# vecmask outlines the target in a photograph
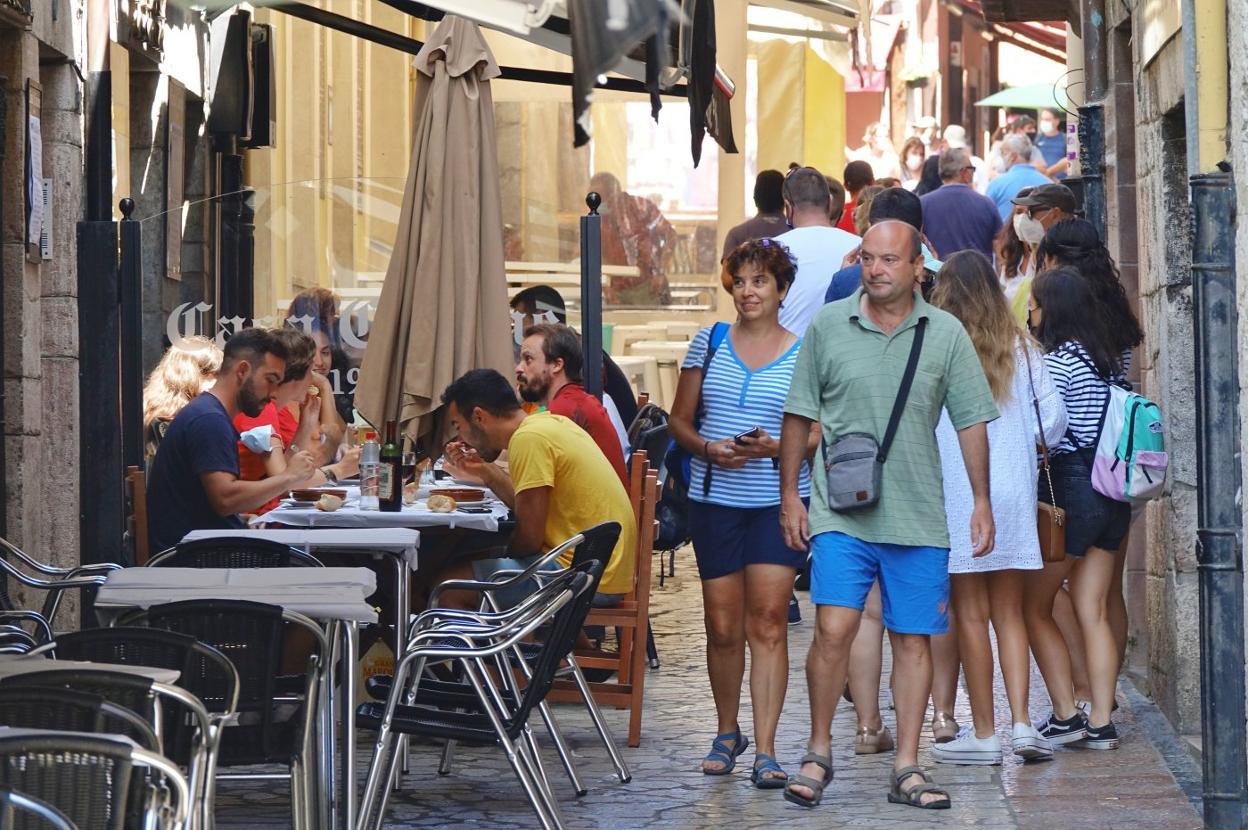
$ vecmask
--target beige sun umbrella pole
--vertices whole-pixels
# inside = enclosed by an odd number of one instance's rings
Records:
[[[512,363],[494,118],[489,79],[499,76],[499,68],[476,24],[448,15],[436,28],[415,60],[418,73],[415,111],[417,115],[412,157],[396,238],[361,368],[354,401],[362,416],[378,428],[389,418],[398,418],[402,433],[436,452],[441,436],[432,434],[442,391],[455,379],[473,368],[493,368],[507,375]]]

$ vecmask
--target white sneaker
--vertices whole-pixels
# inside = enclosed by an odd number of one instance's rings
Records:
[[[1015,723],[1013,726],[1012,745],[1013,754],[1025,761],[1035,761],[1050,760],[1054,757],[1051,743],[1038,732],[1031,724],[1023,723]]]
[[[964,765],[1000,765],[1002,761],[1002,750],[999,738],[995,735],[981,739],[976,737],[972,727],[968,725],[962,728],[952,741],[931,745],[931,757],[935,762]]]

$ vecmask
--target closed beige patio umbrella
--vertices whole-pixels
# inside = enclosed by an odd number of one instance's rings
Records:
[[[425,445],[442,437],[431,434],[442,391],[455,379],[472,368],[495,368],[510,377],[512,354],[493,110],[489,80],[499,75],[499,67],[475,23],[447,15],[417,56],[416,128],[412,156],[395,243],[371,329],[354,400],[362,416],[380,429],[386,419],[398,418],[401,432]]]

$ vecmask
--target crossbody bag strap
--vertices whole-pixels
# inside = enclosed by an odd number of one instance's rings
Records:
[[[724,338],[728,336],[729,324],[721,322],[715,322],[708,334],[708,343],[702,366],[702,373],[699,383],[699,398],[696,410],[700,421],[702,406],[702,392],[711,363]],[[711,484],[713,465],[707,457],[703,485],[703,497],[709,496]]]
[[[1038,396],[1035,389],[1030,357],[1030,348],[1024,342],[1023,351],[1027,366],[1029,384],[1031,391],[1033,409],[1036,417],[1038,435],[1042,454],[1042,466],[1050,491],[1050,504],[1057,508],[1054,488],[1051,475],[1050,452],[1045,436],[1044,425],[1038,402]]]
[[[921,317],[917,324],[908,361],[890,417],[882,445],[877,456],[879,462],[884,463],[896,433],[913,381],[920,355],[928,317]]]

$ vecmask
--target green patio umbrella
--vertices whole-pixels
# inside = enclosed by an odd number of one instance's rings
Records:
[[[1003,89],[974,103],[978,107],[996,107],[1026,109],[1056,108],[1064,110],[1069,109],[1070,104],[1064,89],[1053,84],[1045,83]]]

